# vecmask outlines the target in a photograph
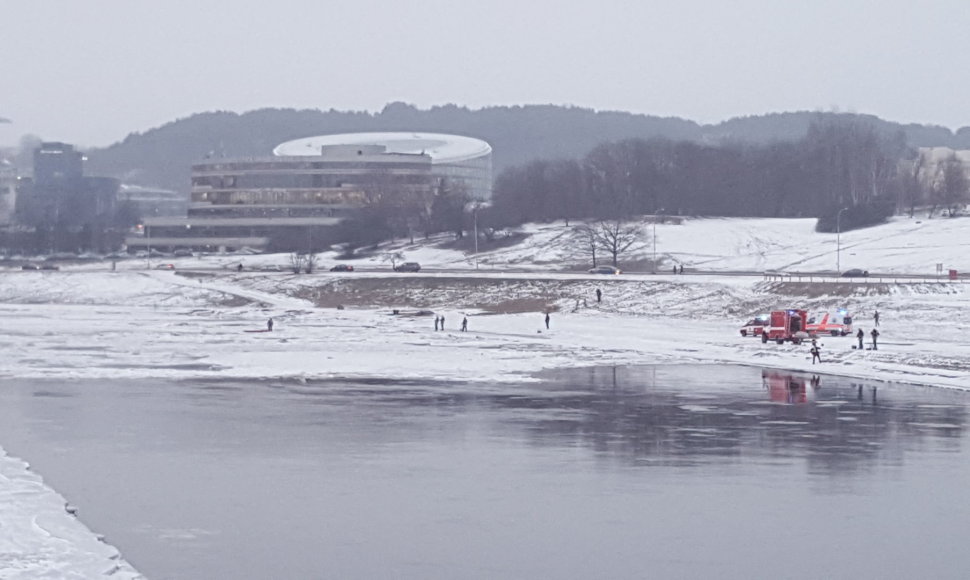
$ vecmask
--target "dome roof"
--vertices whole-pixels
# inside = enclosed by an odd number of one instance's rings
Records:
[[[323,146],[352,145],[376,145],[385,147],[387,153],[415,154],[426,154],[430,156],[433,164],[443,164],[459,162],[489,155],[492,149],[487,142],[475,138],[445,134],[400,132],[380,132],[378,133],[355,133],[315,136],[288,141],[277,146],[272,153],[277,156],[318,156]]]

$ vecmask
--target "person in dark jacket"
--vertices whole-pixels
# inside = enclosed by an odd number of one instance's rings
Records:
[[[269,318],[267,322],[267,329],[268,331],[272,331],[273,329],[274,322],[272,318]]]
[[[821,363],[820,353],[820,349],[815,340],[812,340],[812,346],[810,352],[812,356],[812,364],[814,365],[816,362]]]
[[[865,334],[863,330],[863,329],[860,328],[857,333],[856,335],[858,340],[858,349],[863,351],[864,347],[863,343]]]
[[[468,320],[467,322],[467,317],[463,317],[463,319],[461,325],[461,329],[462,333],[467,331]]]
[[[548,312],[545,315],[545,320],[544,318],[546,329],[549,329],[550,321],[550,316]]]
[[[879,333],[877,329],[873,328],[870,334],[871,334],[872,342],[872,350],[877,350],[877,339],[880,333]]]
[[[601,301],[602,292],[601,291],[598,287],[596,290],[596,293],[597,303],[600,303]]]

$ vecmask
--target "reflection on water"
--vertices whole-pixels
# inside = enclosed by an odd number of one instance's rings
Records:
[[[84,521],[103,534],[150,578],[628,578],[633,577],[958,578],[970,564],[962,539],[970,529],[970,454],[964,444],[968,398],[963,393],[927,388],[862,382],[831,376],[721,366],[665,367],[571,369],[545,373],[543,383],[476,385],[384,381],[300,383],[286,382],[6,382],[0,386],[0,440],[10,453],[24,457],[80,510]]]
[[[749,369],[722,369],[715,373],[667,368],[635,368],[589,368],[582,378],[582,385],[566,393],[557,390],[560,380],[576,385],[576,378],[567,372],[549,372],[557,386],[546,387],[544,397],[502,396],[492,398],[491,404],[505,408],[542,409],[544,413],[524,415],[518,422],[538,444],[586,444],[601,453],[609,453],[635,462],[648,461],[705,466],[721,457],[772,455],[808,458],[811,468],[836,474],[857,464],[884,459],[895,463],[906,449],[921,449],[928,440],[943,446],[959,446],[964,436],[968,400],[964,394],[911,386],[893,387],[835,377],[766,369],[761,371],[761,388],[752,388]]]

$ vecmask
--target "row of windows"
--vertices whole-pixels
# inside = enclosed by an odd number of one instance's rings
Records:
[[[359,205],[365,201],[365,196],[363,192],[357,190],[337,191],[322,191],[308,190],[304,191],[284,190],[257,190],[255,191],[218,191],[194,192],[192,198],[194,202],[226,205],[231,204],[267,204],[271,205],[288,204],[342,204]]]
[[[276,206],[272,207],[244,205],[230,205],[228,206],[213,206],[201,208],[194,208],[188,211],[191,217],[218,218],[222,217],[229,218],[244,218],[267,217],[271,218],[286,217],[338,217],[345,214],[349,211],[345,207],[323,206],[316,207],[298,206]]]
[[[392,159],[376,161],[338,161],[316,162],[299,162],[277,161],[205,164],[194,165],[192,169],[193,173],[234,172],[239,171],[280,171],[317,170],[327,171],[341,169],[361,169],[370,171],[389,170],[428,170],[431,166],[430,160],[425,162],[414,162],[410,161],[396,162]]]
[[[209,187],[215,189],[254,188],[338,188],[357,185],[380,184],[387,183],[391,184],[418,185],[430,183],[430,174],[410,174],[364,174],[356,175],[338,174],[334,175],[320,174],[251,174],[220,176],[197,176],[192,178],[192,186],[196,188]]]

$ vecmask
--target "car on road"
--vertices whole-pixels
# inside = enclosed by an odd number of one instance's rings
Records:
[[[41,270],[59,270],[59,266],[49,263],[44,263],[39,266],[40,271]]]
[[[421,267],[419,263],[415,262],[405,262],[394,267],[394,270],[400,272],[416,272],[420,271]]]
[[[23,264],[21,267],[22,270],[38,270],[40,269],[38,265],[29,263],[27,264]]]
[[[600,274],[613,275],[620,274],[621,270],[615,267],[611,266],[598,266],[588,270],[589,273],[594,274]]]
[[[855,268],[851,269],[842,272],[841,277],[868,277],[870,273],[866,270]]]
[[[330,272],[350,272],[354,271],[354,266],[347,264],[339,264],[330,268]]]
[[[173,270],[175,269],[175,265],[171,263],[161,263],[163,264],[158,264],[155,268],[155,269],[160,270]]]
[[[186,249],[178,249],[173,252],[173,256],[178,257],[193,257],[193,251]]]

